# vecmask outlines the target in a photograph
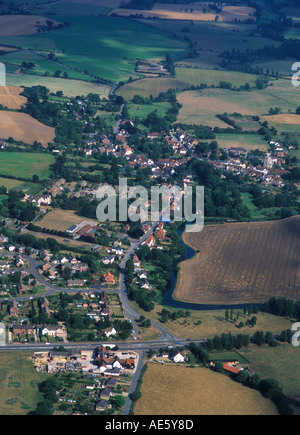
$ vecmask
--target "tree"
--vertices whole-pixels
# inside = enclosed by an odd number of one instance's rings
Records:
[[[296,114],[300,115],[300,106],[298,106],[296,110]]]

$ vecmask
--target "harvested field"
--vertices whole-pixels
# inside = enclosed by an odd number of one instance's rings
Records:
[[[55,129],[44,125],[27,114],[23,113],[1,111],[0,138],[7,139],[12,136],[16,141],[22,141],[32,145],[36,141],[40,143],[45,147],[47,147],[48,143],[52,143],[55,138]]]
[[[271,123],[287,125],[298,125],[300,129],[300,115],[294,114],[279,114],[277,115],[267,116],[261,117],[261,121],[264,122],[266,121]]]
[[[4,15],[0,17],[0,37],[11,36],[20,36],[26,35],[37,34],[39,26],[47,26],[47,18],[40,16],[18,15]],[[55,26],[59,23],[52,20]]]
[[[141,391],[143,395],[141,399],[135,404],[134,411],[134,415],[278,415],[277,410],[270,400],[263,398],[259,392],[235,382],[225,375],[214,372],[209,369],[196,367],[192,369],[185,366],[181,366],[168,364],[163,365],[150,363],[144,376]]]
[[[225,304],[262,303],[274,296],[283,296],[295,300],[300,299],[300,260],[299,256],[300,248],[300,216],[273,222],[227,224],[216,226],[206,226],[201,233],[184,233],[183,240],[194,249],[198,251],[193,259],[185,261],[180,264],[180,271],[176,288],[174,294],[175,299],[187,302],[202,304]]]
[[[216,13],[213,9],[209,10],[209,5],[208,4],[196,5],[198,4],[184,5],[162,4],[156,3],[152,10],[122,9],[115,9],[110,13],[126,17],[134,15],[141,15],[145,18],[155,18],[171,20],[211,21],[230,22],[237,20],[245,21],[251,18],[255,21],[255,9],[250,7],[240,6],[227,6],[223,7],[221,12]],[[219,19],[216,19],[217,15]]]
[[[27,100],[25,97],[20,95],[22,93],[23,89],[24,88],[19,87],[5,86],[0,86],[0,104],[4,107],[11,109],[17,110],[21,109],[22,105],[25,105]]]

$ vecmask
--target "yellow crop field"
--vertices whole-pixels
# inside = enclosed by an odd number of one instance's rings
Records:
[[[149,363],[145,374],[143,378],[143,383],[141,388],[142,398],[135,404],[134,411],[134,415],[278,415],[276,408],[270,400],[263,398],[259,392],[235,382],[225,375],[214,372],[206,368],[195,368],[191,369],[186,366],[181,366],[168,364],[162,365],[153,363]]]
[[[5,86],[0,86],[0,104],[4,107],[11,109],[17,110],[21,109],[22,105],[25,105],[27,100],[25,97],[20,95],[22,93],[23,89],[24,88],[19,87]]]
[[[55,129],[44,125],[29,115],[24,113],[12,112],[1,111],[0,137],[4,139],[11,137],[17,141],[22,141],[32,145],[36,141],[40,143],[45,147],[47,147],[48,143],[52,143],[55,138]]]

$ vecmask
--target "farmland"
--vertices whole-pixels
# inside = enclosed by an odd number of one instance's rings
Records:
[[[199,124],[213,126],[220,126],[220,121],[214,117],[218,114],[227,113],[240,113],[244,115],[253,115],[260,116],[267,115],[270,108],[279,107],[283,113],[294,112],[298,106],[298,95],[289,81],[285,80],[279,80],[272,83],[272,85],[263,90],[254,90],[250,92],[238,92],[225,89],[211,89],[187,91],[178,94],[178,100],[183,106],[180,111],[178,121],[188,124]]]
[[[95,76],[115,83],[121,80],[126,80],[130,77],[140,77],[135,73],[136,59],[164,59],[167,52],[177,57],[186,54],[187,43],[179,40],[166,34],[139,23],[116,17],[57,17],[60,22],[68,21],[70,25],[59,30],[54,30],[49,33],[44,33],[37,36],[32,35],[19,37],[3,37],[3,44],[19,46],[24,49],[37,50],[45,54],[54,51],[59,62],[75,69],[80,72],[87,71]],[[91,30],[88,34],[85,29]]]
[[[277,415],[276,407],[268,400],[262,397],[259,392],[248,388],[234,382],[230,379],[222,374],[216,373],[204,368],[189,368],[185,366],[165,365],[150,363],[143,378],[143,383],[141,389],[143,396],[135,405],[134,410],[134,415],[247,415]]]
[[[0,17],[0,37],[11,36],[15,36],[37,34],[38,32],[38,28],[41,26],[47,26],[46,22],[47,18],[39,16],[24,16],[20,15],[16,16],[17,15],[5,16],[4,15]],[[60,23],[53,21],[54,27]]]
[[[26,98],[20,95],[22,93],[23,89],[19,87],[5,86],[1,87],[0,88],[0,104],[4,107],[11,109],[17,110],[21,109],[22,105],[25,105],[27,100]]]
[[[299,227],[300,221],[298,216],[290,219],[274,222],[226,224],[219,226],[206,226],[202,232],[196,234],[192,233],[185,233],[184,238],[186,243],[198,251],[193,259],[181,263],[177,284],[174,294],[175,299],[200,304],[225,304],[262,303],[272,296],[285,296],[295,300],[299,299],[300,280],[299,269],[299,253],[300,246]],[[210,280],[213,275],[214,281]]]
[[[169,89],[173,89],[177,91],[188,89],[192,86],[198,86],[203,83],[209,86],[219,86],[220,82],[224,81],[232,83],[233,87],[237,87],[245,85],[247,83],[254,85],[256,77],[253,75],[235,72],[211,70],[189,67],[175,67],[176,77],[168,77],[146,78],[134,81],[125,85],[119,89],[117,93],[127,99],[132,98],[135,94],[145,97],[149,97],[150,95],[157,96],[162,92],[165,92]]]
[[[35,173],[42,180],[49,178],[50,174],[49,168],[51,164],[53,164],[55,160],[53,156],[51,155],[39,153],[20,153],[0,152],[1,177],[10,176],[18,178],[30,179]],[[17,187],[12,185],[11,187]]]
[[[254,17],[255,9],[243,6],[227,6],[223,7],[221,12],[216,13],[216,11],[210,10],[208,2],[201,5],[193,4],[192,8],[185,5],[163,4],[156,3],[151,11],[147,10],[121,9],[113,9],[111,14],[128,17],[136,15],[141,15],[145,18],[155,18],[169,20],[179,20],[186,21],[190,20],[195,21],[218,21],[222,22],[238,20],[241,21],[245,21],[250,18],[255,19]]]
[[[13,137],[14,140],[23,142],[32,145],[36,141],[42,144],[46,148],[48,144],[54,142],[55,136],[55,129],[51,127],[45,126],[29,115],[24,113],[13,112],[5,111],[1,111],[0,138],[6,139]]]

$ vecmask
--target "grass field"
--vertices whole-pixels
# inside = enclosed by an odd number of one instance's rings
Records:
[[[53,156],[49,154],[35,153],[20,153],[16,152],[12,153],[8,152],[0,152],[0,174],[5,177],[6,176],[13,176],[19,178],[31,179],[34,174],[38,175],[41,181],[42,180],[48,179],[50,175],[49,166],[55,162],[55,160]]]
[[[0,380],[1,384],[0,403],[0,411],[1,415],[25,415],[30,411],[35,410],[37,403],[42,400],[42,396],[38,390],[38,384],[48,378],[49,375],[41,374],[36,373],[29,354],[17,352],[0,352]]]
[[[4,107],[11,109],[17,110],[21,109],[22,105],[25,105],[27,100],[25,97],[20,95],[22,93],[23,89],[24,88],[19,87],[5,86],[1,86],[0,89],[0,104]]]
[[[219,335],[223,333],[239,334],[238,333],[253,335],[257,330],[270,331],[277,335],[283,330],[290,329],[292,322],[286,318],[275,316],[261,311],[254,315],[257,317],[257,324],[253,327],[246,326],[240,329],[235,326],[242,322],[245,324],[249,317],[243,313],[243,309],[233,309],[233,319],[238,318],[237,322],[231,321],[226,321],[225,316],[225,309],[219,309],[215,310],[190,310],[190,316],[186,320],[182,318],[175,321],[169,321],[163,325],[166,329],[176,336],[188,339],[195,340],[201,337],[213,338],[215,335]],[[135,304],[133,303],[134,308],[141,314],[158,324],[161,318],[160,314],[164,306],[156,305],[154,310],[149,313],[142,310]],[[171,312],[178,311],[176,308],[166,307]],[[200,324],[197,323],[201,320]]]
[[[77,215],[75,211],[55,209],[46,214],[42,220],[37,222],[37,225],[48,229],[60,231],[64,231],[73,225],[78,225],[85,220],[85,219]],[[96,218],[94,222],[98,223],[97,222]],[[88,220],[91,221],[91,219]]]
[[[200,250],[193,259],[181,263],[174,298],[181,301],[203,304],[219,304],[262,303],[274,296],[284,296],[295,300],[299,300],[300,280],[299,255],[300,243],[299,230],[300,220],[298,216],[287,220],[271,222],[227,224],[219,226],[206,226],[202,232],[196,234],[192,233],[185,233],[183,237],[185,242],[196,250]]]
[[[244,115],[255,115],[260,116],[267,115],[270,108],[279,107],[285,113],[291,112],[294,113],[299,104],[298,94],[294,89],[289,80],[279,80],[274,82],[272,87],[270,86],[263,90],[257,90],[249,92],[238,92],[221,89],[212,89],[189,91],[183,92],[178,94],[178,100],[183,106],[180,110],[178,121],[188,124],[199,124],[212,126],[219,125],[215,117],[216,114],[221,114],[227,112],[228,114],[237,113]]]
[[[240,147],[244,148],[248,150],[254,150],[258,149],[262,151],[268,151],[268,143],[263,140],[262,136],[258,135],[242,134],[216,134],[216,139],[218,142],[220,148],[228,149],[231,147]]]
[[[277,410],[270,400],[263,398],[259,392],[246,387],[233,381],[227,376],[214,372],[209,369],[196,367],[192,369],[185,366],[181,366],[168,364],[162,365],[153,363],[149,363],[143,379],[141,390],[143,397],[135,404],[134,411],[134,415],[278,415]]]
[[[140,117],[138,118],[144,119],[148,116],[147,115],[154,111],[157,111],[157,115],[160,117],[165,117],[167,113],[167,111],[170,107],[170,103],[154,103],[151,105],[137,105],[133,103],[129,103],[127,107],[131,118]]]
[[[241,355],[247,358],[250,362],[249,366],[254,372],[259,373],[266,378],[274,378],[278,380],[283,389],[284,394],[296,400],[300,401],[300,377],[297,375],[300,371],[300,359],[299,357],[300,349],[286,343],[274,348],[267,346],[259,347],[252,345],[249,348],[239,351]]]
[[[67,27],[36,36],[10,37],[4,37],[2,43],[4,44],[20,46],[25,49],[37,50],[46,53],[54,51],[59,61],[82,72],[86,70],[91,74],[115,82],[126,80],[130,77],[140,77],[135,73],[136,59],[164,59],[167,52],[176,57],[185,54],[187,49],[187,43],[170,36],[165,33],[139,23],[122,18],[114,17],[66,17],[56,17],[61,22],[67,21],[71,24]]]
[[[1,111],[0,138],[7,139],[11,137],[17,141],[21,141],[28,144],[32,144],[36,141],[42,144],[46,148],[48,144],[54,142],[55,136],[55,129],[44,125],[29,115],[24,113],[13,112],[7,111]]]

